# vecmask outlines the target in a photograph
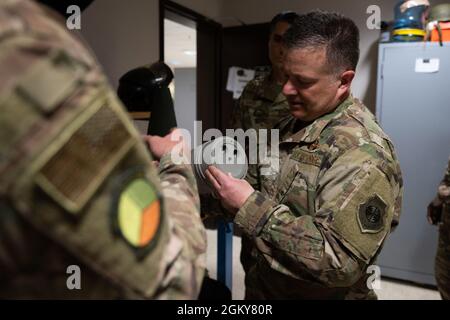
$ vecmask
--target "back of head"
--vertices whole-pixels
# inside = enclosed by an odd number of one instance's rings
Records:
[[[288,50],[293,49],[318,48],[325,47],[327,52],[327,61],[331,71],[338,73],[347,70],[356,70],[359,58],[359,32],[358,28],[352,20],[340,14],[321,11],[314,11],[306,14],[299,15],[291,25],[291,27],[284,36],[284,42],[285,46]]]
[[[274,16],[270,23],[270,35],[275,29],[277,24],[281,22],[284,22],[290,25],[294,22],[297,17],[298,19],[298,15],[296,12],[290,11],[284,11]]]

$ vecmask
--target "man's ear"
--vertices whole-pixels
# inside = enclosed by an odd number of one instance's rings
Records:
[[[348,71],[343,72],[340,77],[340,84],[338,90],[340,94],[345,94],[350,91],[351,84],[355,76],[355,71],[351,70],[346,70]]]

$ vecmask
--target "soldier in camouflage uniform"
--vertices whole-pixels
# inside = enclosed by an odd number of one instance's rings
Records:
[[[354,22],[337,14],[314,12],[299,17],[284,37],[287,50],[284,66],[288,79],[283,91],[289,102],[293,118],[287,118],[279,124],[280,131],[279,158],[280,170],[271,175],[259,175],[260,190],[256,192],[247,181],[234,179],[210,166],[207,174],[224,206],[235,214],[234,221],[244,232],[242,259],[245,271],[246,299],[326,299],[367,298],[371,292],[366,283],[368,267],[374,264],[386,238],[399,221],[402,195],[402,179],[398,161],[391,141],[378,125],[376,119],[362,103],[351,95],[350,90],[359,56],[359,32]]]
[[[289,115],[289,106],[282,92],[282,86],[285,80],[282,68],[282,64],[284,52],[282,41],[283,35],[297,15],[295,12],[284,12],[275,16],[270,23],[269,54],[269,58],[272,65],[271,72],[267,75],[258,77],[247,84],[237,104],[232,116],[232,128],[241,128],[245,131],[249,129],[271,129],[283,118]]]
[[[428,208],[428,219],[430,223],[434,225],[439,224],[439,241],[435,263],[435,272],[438,288],[443,299],[450,300],[450,160],[449,158],[448,166],[444,177],[438,189],[438,194]]]
[[[290,116],[290,111],[288,102],[282,92],[282,86],[286,80],[282,64],[284,56],[283,36],[298,15],[297,13],[290,11],[278,13],[270,22],[270,30],[268,47],[269,57],[271,64],[271,70],[269,74],[255,78],[246,85],[233,113],[231,127],[234,129],[242,129],[245,131],[252,129],[258,130],[263,129],[271,130],[283,119]],[[247,179],[252,185],[257,185],[258,177],[258,172],[257,167],[253,164],[249,164]],[[211,209],[215,207],[211,203],[209,208],[210,212],[219,211],[219,209]],[[247,154],[250,158],[248,146],[245,145]],[[204,203],[203,199],[202,208],[207,208]],[[256,159],[259,155],[254,155]]]
[[[199,201],[195,179],[190,166],[173,164],[169,152],[176,143],[170,141],[171,137],[147,137],[151,151],[160,162],[159,168],[155,167],[145,145],[107,81],[97,62],[75,34],[65,29],[65,21],[53,11],[28,0],[1,0],[0,6],[0,177],[0,298],[56,298],[61,299],[84,298],[116,299],[121,298],[167,299],[196,299],[204,276],[206,236],[199,214]],[[68,271],[72,265],[79,266],[81,290],[69,290]]]

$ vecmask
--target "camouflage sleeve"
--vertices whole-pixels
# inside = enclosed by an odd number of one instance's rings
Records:
[[[442,180],[438,189],[438,196],[440,201],[446,202],[450,201],[450,158],[449,160],[445,175],[443,180]]]
[[[69,33],[30,1],[11,1],[9,5],[0,1],[0,25],[7,28],[0,28],[0,65],[6,68],[1,76],[0,102],[0,212],[10,211],[8,224],[18,226],[0,237],[0,271],[9,270],[5,277],[11,280],[10,288],[2,284],[2,289],[11,296],[17,289],[33,297],[35,287],[45,297],[72,297],[65,280],[67,265],[78,264],[83,270],[81,297],[165,299],[195,299],[198,295],[204,272],[205,233],[199,217],[199,203],[196,184],[190,167],[175,165],[166,158],[162,159],[159,177],[146,149],[123,106],[107,82],[102,71],[81,40]],[[27,287],[16,281],[20,276],[27,276]],[[11,255],[1,250],[6,243],[10,249]],[[16,126],[17,119],[21,119],[21,126]],[[34,260],[32,265],[28,265],[28,259]],[[0,214],[0,225],[5,221]],[[11,6],[5,11],[3,5]]]
[[[214,198],[212,194],[201,194],[200,196],[201,208],[200,210],[202,219],[207,220],[219,218],[227,217],[227,211],[222,207],[220,202],[218,199]]]
[[[249,164],[247,174],[245,178],[246,181],[256,190],[261,190],[261,186],[259,173],[259,169],[257,164]]]
[[[263,254],[272,268],[289,276],[308,281],[318,282],[327,287],[347,287],[353,285],[363,274],[367,267],[374,259],[389,231],[395,208],[395,196],[399,191],[393,177],[385,173],[391,169],[380,160],[374,159],[373,153],[357,149],[347,152],[336,160],[330,168],[319,179],[314,206],[316,212],[309,215],[295,216],[290,207],[275,202],[259,192],[254,192],[237,214],[235,221],[254,242],[256,246]]]
[[[252,122],[248,111],[248,105],[254,101],[254,96],[255,80],[251,80],[245,87],[242,93],[240,98],[236,101],[234,106],[230,124],[231,128],[236,129],[242,129],[245,131],[252,127]]]
[[[162,264],[166,270],[161,286],[169,289],[158,298],[163,299],[181,299],[198,296],[206,267],[205,257],[206,245],[206,233],[199,215],[200,205],[196,181],[191,167],[187,165],[174,165],[168,153],[161,160],[159,166],[162,192],[169,220],[169,228],[171,235]]]
[[[252,124],[247,110],[244,105],[246,101],[252,101],[253,97],[252,95],[253,81],[252,81],[245,87],[241,96],[237,102],[236,102],[232,117],[231,128],[236,129],[242,129],[245,131],[251,128]],[[251,184],[254,189],[260,190],[259,176],[258,171],[258,166],[255,164],[249,164],[247,175],[245,179]],[[249,159],[249,150],[246,144],[246,152]]]
[[[243,128],[243,120],[242,122],[243,116],[243,112],[241,102],[242,102],[242,98],[239,98],[234,104],[232,115],[231,114],[230,128],[236,129],[239,128]]]

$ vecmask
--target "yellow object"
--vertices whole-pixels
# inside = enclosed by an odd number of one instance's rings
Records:
[[[424,30],[420,29],[397,29],[393,31],[393,35],[404,35],[409,36],[407,35],[416,36],[420,36],[425,37],[426,33]]]

